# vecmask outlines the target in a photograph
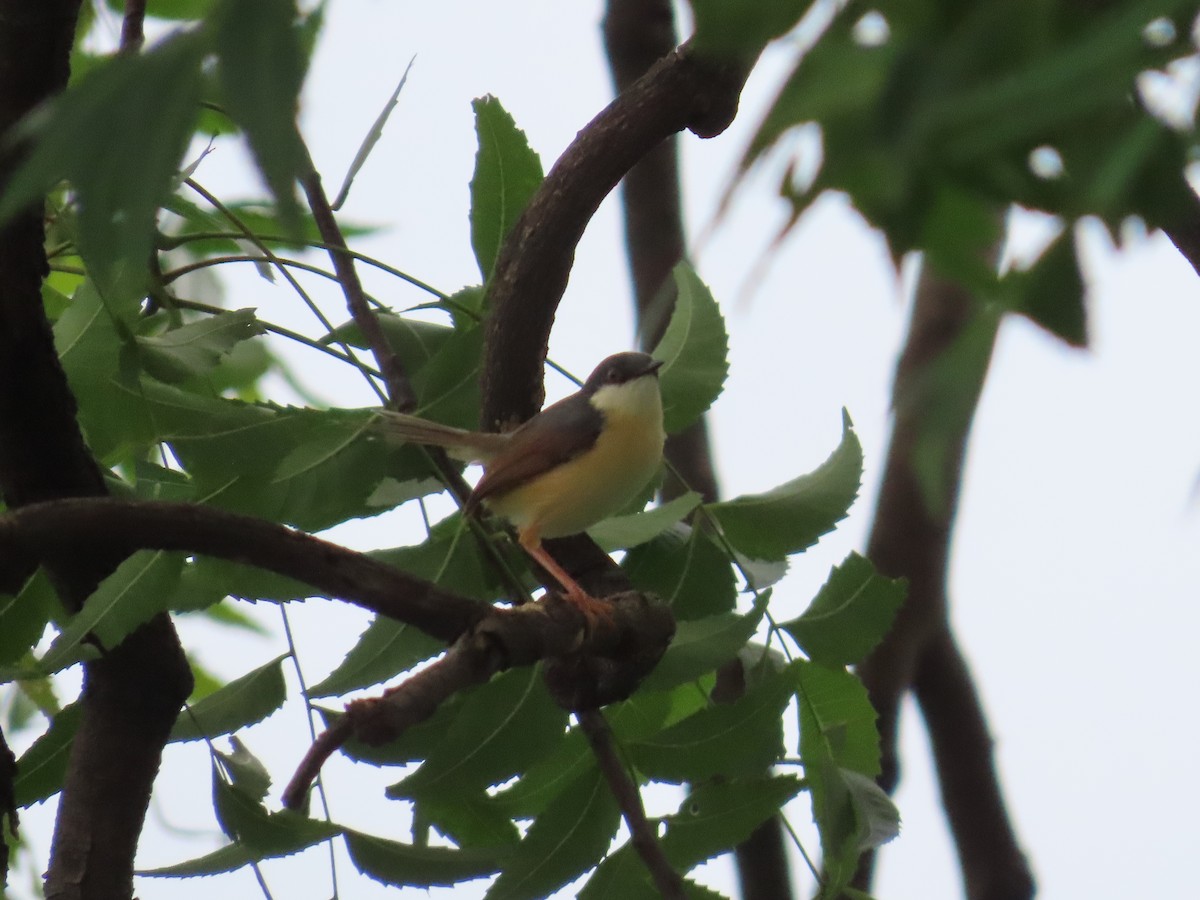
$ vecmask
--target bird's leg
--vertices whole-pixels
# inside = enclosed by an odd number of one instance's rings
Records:
[[[599,618],[612,619],[612,608],[609,604],[590,595],[549,553],[542,544],[537,534],[524,531],[519,536],[520,544],[530,556],[536,561],[562,586],[564,599],[579,609],[590,623]]]

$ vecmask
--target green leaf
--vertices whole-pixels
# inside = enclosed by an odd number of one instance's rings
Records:
[[[347,849],[356,868],[370,877],[385,884],[404,886],[448,886],[491,874],[499,868],[500,855],[494,849],[482,848],[458,849],[429,846],[416,846],[397,842],[347,829],[344,833]]]
[[[658,734],[630,745],[629,754],[639,771],[654,779],[676,783],[700,780],[718,775],[728,777],[758,774],[777,760],[783,751],[780,717],[792,694],[794,677],[791,668],[765,678],[734,703],[711,705]]]
[[[1022,272],[1011,272],[1000,282],[1008,305],[1072,346],[1083,347],[1087,345],[1087,319],[1085,303],[1085,286],[1079,264],[1073,230],[1068,228],[1047,248],[1029,270]]]
[[[609,518],[588,529],[588,534],[607,554],[619,549],[628,549],[648,542],[684,518],[700,505],[702,499],[699,494],[690,491],[664,504],[642,512]]]
[[[549,895],[598,863],[608,848],[619,824],[620,812],[607,783],[597,768],[593,766],[568,786],[534,821],[522,842],[505,862],[503,870],[486,895],[486,900],[535,900]]]
[[[819,468],[762,494],[742,496],[729,501],[713,504],[708,508],[734,547],[751,558],[776,559],[807,549],[845,517],[858,492],[863,464],[862,449],[848,415],[843,412],[843,436],[840,445]]]
[[[647,543],[631,549],[620,564],[639,588],[656,594],[670,603],[677,619],[683,621],[710,616],[733,609],[736,601],[736,585],[728,555],[704,529],[687,526],[677,526]]]
[[[145,870],[137,870],[136,875],[144,877],[186,877],[215,875],[234,871],[257,860],[257,856],[244,844],[230,843],[212,852],[196,858],[168,866]]]
[[[183,741],[210,738],[229,733],[261,721],[281,707],[287,695],[282,671],[284,655],[234,680],[182,712],[168,740]]]
[[[432,656],[444,648],[443,644],[416,628],[380,615],[374,619],[339,665],[324,679],[310,689],[310,696],[316,698],[340,695],[365,687],[380,683]]]
[[[544,178],[539,156],[530,148],[525,133],[517,128],[513,119],[496,98],[490,95],[473,101],[478,147],[474,175],[471,182],[471,241],[484,281],[490,279],[502,242]]]
[[[852,552],[843,563],[835,568],[807,609],[801,616],[780,625],[794,637],[811,660],[833,667],[858,663],[883,639],[903,602],[906,592],[906,580],[891,579],[878,575],[868,559]]]
[[[38,568],[16,595],[0,595],[0,666],[15,663],[38,643],[52,616],[61,609],[56,594],[43,569]]]
[[[664,410],[664,427],[669,434],[679,432],[700,417],[721,393],[728,370],[728,336],[721,312],[710,291],[690,266],[681,261],[674,270],[677,295],[670,321],[652,355],[664,363],[660,376]]]
[[[217,0],[147,0],[146,11],[149,17],[168,20],[185,20],[202,19],[211,9]],[[106,4],[114,12],[122,15],[125,11],[125,0],[106,0]]]
[[[16,211],[36,202],[58,181],[68,177],[79,196],[78,244],[90,274],[107,294],[136,297],[144,279],[145,261],[154,247],[155,215],[172,186],[198,114],[204,43],[199,34],[189,33],[172,38],[143,53],[114,55],[55,101],[49,110],[25,121],[37,137],[35,147],[15,173],[0,201],[0,223],[8,220]]]
[[[314,820],[289,810],[270,813],[250,794],[225,782],[213,766],[213,790],[214,808],[219,824],[227,836],[245,846],[250,852],[251,858],[257,860],[286,856],[341,833],[341,828],[330,823]]]
[[[222,0],[210,20],[217,59],[216,72],[224,109],[246,134],[258,166],[277,201],[282,222],[289,231],[299,230],[300,212],[294,182],[308,169],[307,154],[296,126],[298,97],[305,71],[305,56],[295,24],[298,15],[294,0],[261,0],[248,4],[233,0]]]
[[[854,875],[859,854],[865,849],[892,838],[898,829],[898,817],[889,799],[870,780],[879,772],[879,742],[874,712],[858,679],[844,670],[829,669],[814,663],[800,662],[795,665],[800,724],[800,752],[812,798],[813,816],[820,835],[826,879],[819,897],[833,900]]]
[[[798,659],[790,668],[796,674],[797,694],[804,714],[802,718],[801,749],[819,740],[838,766],[869,776],[879,775],[880,770],[879,736],[875,724],[877,717],[862,683],[855,675],[841,668],[836,669]],[[803,730],[805,720],[810,724],[807,736]]]
[[[735,657],[753,635],[766,610],[770,592],[759,597],[752,609],[744,615],[725,613],[701,619],[679,622],[675,635],[663,658],[642,684],[642,689],[650,691],[662,690],[694,680],[714,670]]]
[[[134,629],[158,613],[166,610],[177,585],[183,562],[182,554],[157,551],[139,551],[127,559],[101,583],[85,603],[83,609],[68,622],[40,662],[47,673],[54,673],[80,659],[81,642],[89,635],[97,637],[105,648],[114,648]]]
[[[531,765],[520,777],[516,783],[495,795],[496,800],[504,812],[512,818],[532,818],[543,810],[573,782],[578,779],[593,766],[593,759],[587,739],[577,727],[569,730],[565,737],[551,753]]]
[[[136,312],[131,306],[101,299],[96,284],[87,280],[76,291],[69,306],[60,317],[54,328],[56,349],[79,407],[79,419],[91,451],[102,461],[109,462],[132,449],[147,446],[155,438],[155,421],[128,363],[130,358],[124,351],[129,332],[128,326]]]
[[[662,840],[662,850],[677,870],[684,871],[744,841],[763,822],[780,811],[784,804],[802,789],[802,783],[796,776],[763,776],[711,781],[694,788],[682,802],[677,812],[666,819],[667,830]]]
[[[540,667],[534,666],[503,673],[470,693],[441,743],[433,750],[420,768],[388,790],[389,796],[424,798],[434,796],[442,800],[476,792],[499,783],[524,770],[534,761],[552,752],[565,735],[566,715],[551,699],[542,681]]]
[[[754,0],[689,0],[695,19],[695,32],[691,42],[695,52],[702,55],[754,61],[769,42],[791,30],[810,6],[809,0],[776,0],[767,4]]]
[[[234,736],[230,738],[232,752],[226,753],[215,751],[234,786],[252,798],[260,802],[265,799],[271,783],[270,775],[264,764],[252,753],[241,740]]]
[[[847,786],[858,824],[858,848],[860,852],[875,848],[894,839],[900,832],[900,814],[892,800],[876,781],[850,769],[842,769],[841,774]]]
[[[481,792],[474,796],[455,797],[443,800],[435,795],[418,801],[417,807],[424,819],[461,847],[477,847],[510,848],[520,841],[520,833],[514,822],[495,799]]]
[[[426,418],[463,428],[477,428],[480,403],[479,378],[484,328],[474,325],[455,330],[430,357],[429,362],[412,376],[413,388],[420,401],[415,413]]]
[[[411,375],[425,366],[456,331],[453,327],[392,313],[378,312],[376,317],[389,347],[404,361]],[[340,326],[322,339],[321,343],[328,344],[336,340],[342,340],[356,347],[367,349],[368,345],[357,324],[351,321]]]
[[[136,338],[142,363],[148,373],[163,381],[174,383],[211,373],[222,359],[240,342],[263,333],[264,329],[257,321],[253,309],[246,308],[222,313],[167,331],[160,335]]]
[[[64,708],[54,716],[47,731],[34,742],[18,761],[17,766],[18,775],[14,784],[14,794],[16,806],[25,807],[46,799],[61,790],[67,767],[68,756],[82,715],[82,707],[77,701]]]

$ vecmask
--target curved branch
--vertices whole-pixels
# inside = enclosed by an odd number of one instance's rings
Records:
[[[674,619],[669,608],[634,591],[611,598],[612,616],[591,628],[578,608],[554,593],[541,602],[511,609],[494,609],[455,642],[443,657],[378,698],[353,701],[347,708],[346,715],[320,736],[298,768],[283,795],[284,806],[299,809],[323,762],[351,736],[373,745],[388,743],[433,714],[441,703],[460,690],[486,681],[493,675],[508,668],[527,665],[544,660],[582,658],[620,660],[661,657],[674,634]],[[627,684],[620,684],[621,692],[597,697],[598,705],[628,697]]]
[[[409,623],[442,640],[453,640],[489,613],[489,605],[444,590],[365,555],[275,523],[196,504],[96,498],[59,500],[24,507],[0,517],[0,558],[8,560],[39,560],[83,546],[186,551],[246,563],[295,579],[367,609]]]
[[[684,46],[663,59],[587,124],[557,161],[503,242],[488,289],[489,310],[482,381],[483,400],[482,423],[485,429],[504,430],[536,413],[543,401],[542,368],[554,315],[566,286],[576,247],[595,210],[621,179],[640,160],[666,138],[686,128],[705,138],[721,133],[733,119],[748,69],[743,66],[705,61]]]

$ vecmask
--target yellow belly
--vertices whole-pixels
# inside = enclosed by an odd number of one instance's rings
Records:
[[[660,409],[655,417],[609,412],[601,435],[590,451],[511,491],[485,501],[490,508],[522,530],[534,530],[541,538],[555,538],[578,533],[625,508],[653,478],[660,464],[664,439]]]

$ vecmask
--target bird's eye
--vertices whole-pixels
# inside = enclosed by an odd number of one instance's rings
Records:
[[[620,380],[620,374],[618,370],[612,368],[607,374],[606,380],[610,383],[618,383]]]

